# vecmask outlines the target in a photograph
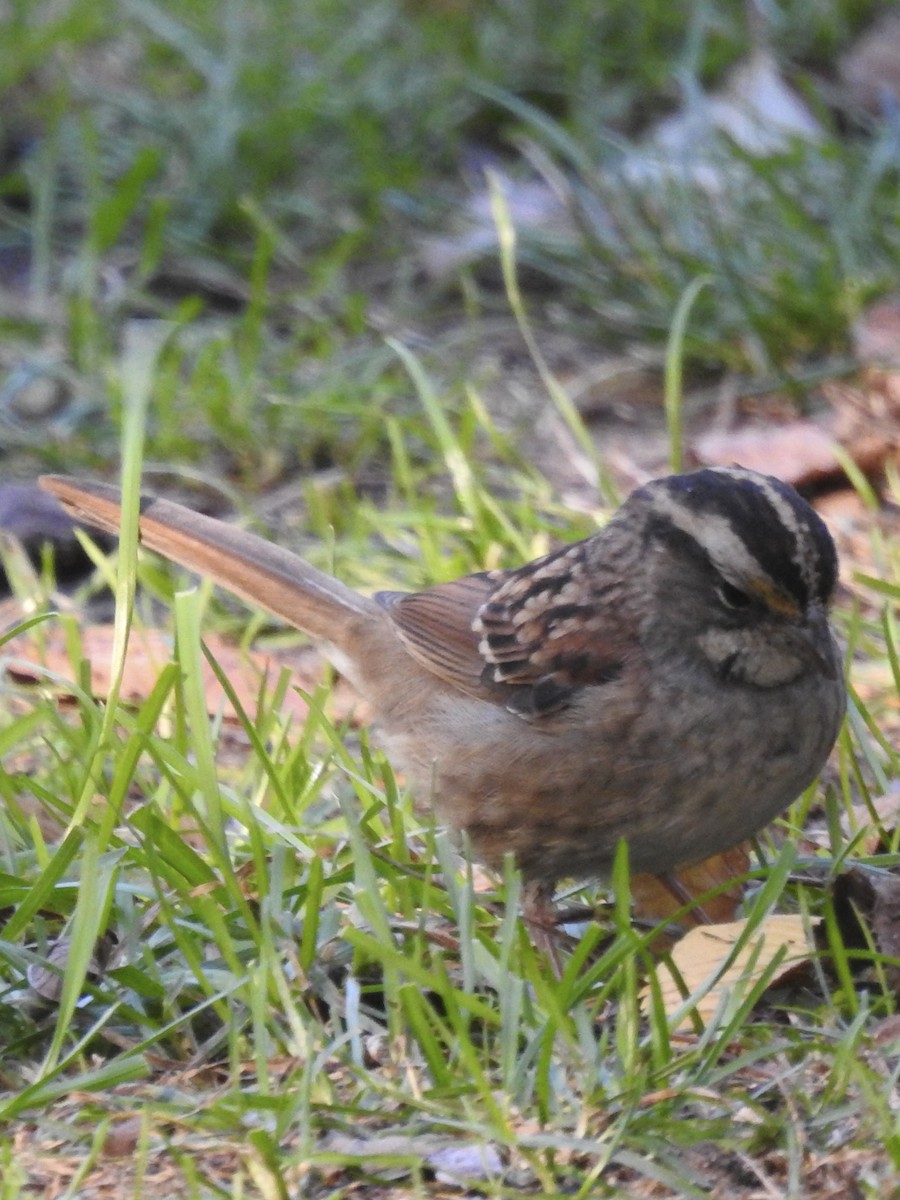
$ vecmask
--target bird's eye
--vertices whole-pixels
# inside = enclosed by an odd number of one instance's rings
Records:
[[[717,596],[727,608],[738,610],[748,608],[752,603],[752,598],[749,594],[725,580],[721,580],[717,589]]]

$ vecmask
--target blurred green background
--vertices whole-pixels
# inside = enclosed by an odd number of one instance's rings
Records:
[[[489,338],[510,307],[498,270],[484,183],[485,168],[501,173],[519,234],[517,259],[537,331],[564,331],[586,350],[660,352],[680,295],[700,275],[711,281],[698,297],[686,347],[689,366],[708,378],[729,370],[756,386],[804,388],[847,354],[850,325],[867,299],[890,289],[898,271],[897,134],[888,113],[867,112],[841,80],[839,64],[875,9],[863,0],[798,0],[757,8],[733,0],[409,1],[213,0],[180,4],[143,0],[8,0],[0,49],[0,313],[10,472],[103,465],[115,460],[119,419],[106,374],[129,320],[156,315],[179,325],[157,382],[148,454],[156,460],[211,463],[244,487],[280,481],[297,469],[338,464],[355,472],[386,454],[384,407],[402,414],[409,388],[384,340],[396,335],[423,355],[449,406],[470,365],[465,339]],[[646,150],[661,122],[727,81],[755,53],[764,55],[816,123],[815,137],[787,139],[759,157],[727,135],[648,167]],[[521,210],[536,203],[544,215],[519,222]]]

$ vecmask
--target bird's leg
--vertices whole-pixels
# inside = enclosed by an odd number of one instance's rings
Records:
[[[664,872],[656,876],[661,885],[668,891],[678,903],[690,907],[691,914],[697,925],[711,925],[716,923],[701,905],[697,904],[690,891],[680,879],[672,872]]]
[[[563,977],[556,936],[558,921],[553,899],[555,886],[544,881],[533,880],[525,883],[522,891],[521,912],[534,948],[545,954],[557,979]]]

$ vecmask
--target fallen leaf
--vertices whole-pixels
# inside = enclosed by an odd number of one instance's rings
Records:
[[[861,365],[895,370],[900,368],[900,297],[893,295],[880,299],[866,308],[855,321],[852,330],[855,355]]]
[[[877,949],[883,954],[892,958],[900,958],[900,878],[894,875],[880,875],[876,876],[875,889],[875,903],[871,920],[872,930]],[[900,982],[894,972],[894,984]]]
[[[870,943],[866,925],[870,922],[875,903],[875,892],[872,873],[855,866],[843,872],[830,884],[830,891],[837,927],[841,942],[846,950],[865,950]]]
[[[717,923],[733,920],[742,898],[742,888],[737,884],[713,897],[704,897],[706,893],[746,873],[749,869],[750,861],[745,847],[741,845],[673,874],[675,879],[688,896],[696,899],[703,896],[702,907],[707,918]],[[672,890],[656,876],[636,873],[630,882],[635,915],[643,919],[657,922],[664,921],[684,906],[685,901],[674,894]]]
[[[32,963],[27,967],[26,976],[29,985],[33,992],[49,1003],[57,1004],[61,994],[64,976],[67,970],[72,941],[67,937],[60,937],[50,947],[44,963]],[[98,938],[87,971],[87,978],[95,982],[102,977],[118,941],[117,936],[109,930]]]
[[[136,1116],[114,1122],[110,1127],[102,1147],[102,1154],[107,1157],[124,1157],[132,1155],[135,1151],[139,1142],[142,1125],[142,1118]]]
[[[900,455],[900,371],[868,366],[853,381],[833,380],[823,385],[822,392],[833,411],[833,432],[835,438],[863,473],[873,477],[880,474],[889,461],[897,462]]]
[[[846,950],[870,951],[873,946],[878,954],[894,959],[900,958],[900,877],[882,870],[851,867],[840,875],[831,886],[831,896],[839,934]],[[884,963],[881,969],[886,980],[896,993],[900,994],[900,970],[888,963]],[[864,954],[854,962],[854,970],[861,973],[870,970],[869,959]]]
[[[871,1031],[872,1038],[876,1045],[883,1046],[900,1044],[900,1014],[893,1014],[875,1023]]]
[[[776,476],[796,487],[818,484],[827,479],[844,477],[834,452],[835,436],[826,426],[809,420],[796,420],[781,424],[753,424],[727,430],[710,430],[693,439],[692,450],[698,464],[704,466],[729,466],[734,464]]]
[[[840,569],[840,595],[842,606],[849,609],[851,597],[864,617],[880,621],[886,595],[866,579],[890,580],[892,547],[900,542],[900,507],[888,497],[887,502],[875,511],[854,491],[842,489],[815,497],[815,508],[830,530],[838,550]],[[896,710],[900,699],[887,656],[864,657],[857,653],[853,664],[854,684],[867,706],[877,702]],[[882,728],[883,735],[890,741],[895,730]]]
[[[810,956],[809,924],[801,915],[771,915],[735,950],[744,937],[748,923],[742,920],[721,925],[704,925],[691,930],[676,945],[671,953],[671,960],[683,980],[689,996],[698,996],[688,1013],[679,1020],[676,1028],[689,1028],[694,1012],[706,1025],[731,995],[740,1001],[764,976],[771,972],[770,985],[776,983],[787,973]],[[663,961],[657,965],[657,978],[665,1012],[671,1018],[681,1011],[685,1003],[681,988],[667,962]],[[645,1014],[649,1007],[651,991],[648,984],[641,997]]]

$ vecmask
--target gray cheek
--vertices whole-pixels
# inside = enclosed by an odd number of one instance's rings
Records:
[[[697,637],[697,644],[703,656],[718,676],[733,682],[744,683],[763,688],[777,687],[794,681],[804,670],[806,665],[803,659],[789,647],[773,641],[761,647],[759,631],[718,630],[713,627]]]
[[[762,688],[770,688],[791,682],[798,677],[805,668],[805,663],[796,655],[788,651],[778,651],[773,648],[772,653],[764,656],[757,655],[748,659],[744,677],[747,682]]]

